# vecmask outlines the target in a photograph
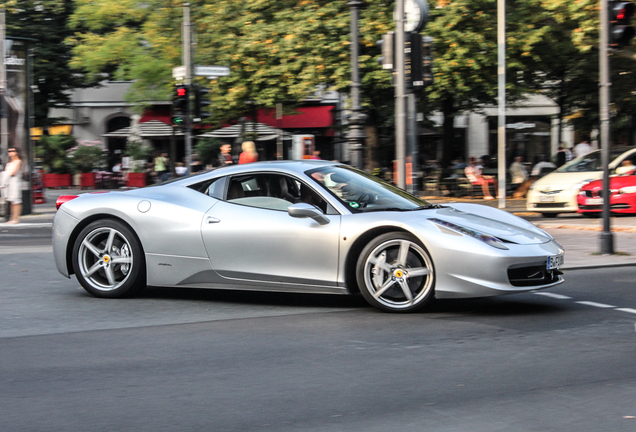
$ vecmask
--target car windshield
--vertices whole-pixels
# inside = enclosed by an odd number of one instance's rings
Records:
[[[574,159],[556,170],[556,172],[562,173],[571,172],[584,172],[599,171],[602,169],[601,150],[596,150]],[[611,149],[609,161],[613,161],[625,152],[625,148]]]
[[[305,172],[308,176],[324,189],[334,196],[354,213],[377,211],[411,211],[430,207],[430,204],[376,177],[350,167],[341,165],[342,166],[328,166],[310,170]]]
[[[601,169],[601,151],[597,150],[584,155],[574,159],[568,163],[557,169],[556,172],[584,172],[597,171]]]

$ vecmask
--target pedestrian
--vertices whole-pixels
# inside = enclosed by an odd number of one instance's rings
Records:
[[[155,157],[154,162],[154,170],[156,177],[157,181],[164,181],[168,180],[169,176],[168,165],[168,160],[167,153],[162,153],[158,155],[160,156]]]
[[[231,145],[227,143],[223,143],[220,147],[219,160],[219,166],[224,167],[222,166],[232,165],[233,161],[231,153]]]
[[[311,155],[310,159],[318,160],[321,159],[320,154],[320,150],[314,150],[312,156]]]
[[[258,154],[255,145],[253,141],[246,141],[242,143],[242,151],[239,156],[239,160],[238,163],[241,164],[250,163],[258,161]]]
[[[22,163],[18,149],[15,147],[8,147],[8,156],[9,160],[2,174],[2,178],[0,182],[0,186],[4,187],[6,199],[10,204],[10,218],[7,224],[18,224],[19,222],[22,209],[22,190],[21,185]]]
[[[494,177],[490,176],[486,176],[482,175],[482,165],[478,164],[475,157],[471,156],[469,159],[469,163],[464,170],[466,176],[470,182],[474,185],[481,185],[483,194],[485,200],[490,200],[495,199],[490,192],[489,187],[492,183],[496,192],[498,188],[497,181]]]
[[[517,156],[514,160],[509,169],[511,177],[511,184],[515,185],[519,185],[526,181],[529,178],[527,170],[525,166],[522,162],[523,162],[523,156]]]
[[[558,149],[556,156],[556,164],[558,168],[571,160],[572,160],[572,152],[563,144],[561,144]]]
[[[536,179],[541,177],[550,171],[556,169],[556,165],[552,162],[548,161],[545,155],[539,155],[539,162],[533,166],[533,168],[531,172],[531,176]]]
[[[592,151],[593,150],[591,146],[588,141],[589,141],[589,137],[587,135],[583,135],[582,137],[582,141],[573,147],[573,155],[576,159],[577,158],[586,154]]]

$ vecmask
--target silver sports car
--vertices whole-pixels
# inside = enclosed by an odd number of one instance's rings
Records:
[[[99,297],[119,297],[133,294],[144,286],[212,288],[336,294],[361,293],[370,304],[382,310],[394,312],[414,311],[423,307],[433,298],[481,297],[543,289],[562,283],[563,248],[546,232],[509,213],[483,205],[460,203],[439,206],[430,204],[372,176],[342,164],[325,161],[279,161],[230,166],[141,189],[63,197],[53,224],[53,249],[57,268],[65,277],[74,274],[88,292]]]

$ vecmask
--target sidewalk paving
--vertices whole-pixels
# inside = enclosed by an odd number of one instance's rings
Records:
[[[556,219],[547,221],[541,218],[539,214],[526,211],[525,199],[507,199],[505,210],[524,218],[545,230],[555,238],[557,242],[566,249],[564,270],[583,269],[612,266],[636,266],[636,227],[629,221],[619,218],[612,218],[611,226],[614,239],[614,249],[616,253],[612,255],[600,255],[601,243],[600,236],[602,229],[602,219],[570,218],[563,220]],[[9,225],[5,223],[0,223],[0,234],[9,230],[42,227],[51,227],[55,211],[55,200],[61,195],[75,195],[94,191],[70,189],[61,190],[45,189],[46,203],[33,205],[33,214],[21,216],[21,223],[16,225]],[[489,201],[478,199],[473,199],[425,197],[430,203],[439,203],[468,202],[498,207],[498,200]]]

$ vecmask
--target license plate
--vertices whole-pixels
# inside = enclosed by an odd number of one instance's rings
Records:
[[[564,256],[565,255],[561,254],[559,255],[547,257],[547,268],[548,270],[557,269],[562,265],[564,264]]]
[[[553,202],[555,201],[555,197],[550,195],[548,196],[539,196],[539,201],[542,202]]]
[[[589,198],[591,199],[586,199],[586,205],[599,205],[603,204],[603,198]]]

